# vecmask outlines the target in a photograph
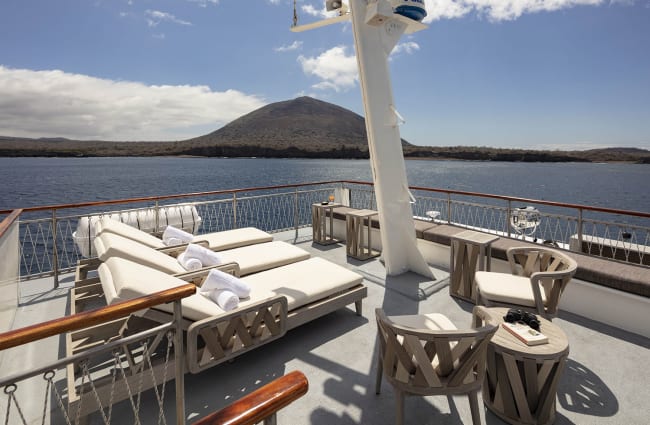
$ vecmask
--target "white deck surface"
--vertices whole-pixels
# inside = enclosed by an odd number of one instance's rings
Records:
[[[344,244],[326,246],[312,245],[310,236],[297,243],[311,253],[332,260],[364,275],[369,297],[363,301],[363,317],[356,316],[352,307],[336,312],[295,329],[279,340],[197,375],[186,375],[186,410],[189,423],[230,403],[241,396],[290,371],[300,370],[308,377],[310,387],[307,394],[280,413],[278,423],[326,425],[333,424],[395,424],[395,401],[391,386],[384,381],[381,395],[375,395],[374,386],[377,343],[374,309],[381,306],[390,315],[437,312],[445,314],[459,327],[470,327],[472,305],[448,296],[448,272],[434,269],[435,282],[412,273],[388,279],[378,258],[362,262],[346,258]],[[574,316],[562,313],[553,321],[568,335],[571,351],[558,388],[556,424],[648,424],[650,414],[650,340]],[[14,327],[25,326],[63,313],[68,307],[67,289],[53,290],[50,280],[24,282],[21,294],[22,303],[17,311]],[[407,424],[447,424],[472,423],[466,396],[438,397],[407,397],[405,407]],[[5,376],[21,365],[56,357],[64,351],[55,338],[40,346],[6,352],[0,359],[0,376]],[[504,422],[482,407],[482,422],[490,425]],[[276,239],[285,240],[293,237],[292,233],[276,235]],[[174,414],[170,411],[167,423],[173,423]],[[68,277],[62,280],[63,286],[72,284]],[[167,401],[169,407],[174,408],[171,396]],[[127,406],[120,405],[114,415]],[[600,308],[608,308],[604,300]],[[42,399],[35,403],[42,408]]]

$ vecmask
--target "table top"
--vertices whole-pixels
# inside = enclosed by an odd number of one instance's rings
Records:
[[[360,209],[362,210],[357,210],[346,212],[346,216],[363,217],[369,217],[378,214],[378,211],[366,209]]]
[[[312,204],[314,207],[325,208],[333,208],[342,206],[342,204],[333,202],[329,202],[325,204],[321,203],[323,202],[320,202]]]
[[[464,241],[481,245],[486,245],[491,243],[499,239],[499,236],[471,230],[466,230],[453,235],[451,235],[450,238]]]
[[[551,358],[555,358],[569,350],[568,339],[566,335],[558,326],[537,314],[537,317],[540,322],[540,331],[549,338],[549,342],[547,343],[534,346],[529,346],[501,327],[501,323],[504,322],[503,317],[507,314],[508,308],[497,307],[487,308],[492,317],[498,321],[499,327],[497,331],[489,343],[494,345],[496,351],[504,352],[510,354],[521,357],[533,357],[541,359]]]

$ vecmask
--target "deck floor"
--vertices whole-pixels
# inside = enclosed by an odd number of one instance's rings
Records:
[[[279,413],[278,424],[368,424],[379,425],[395,423],[395,400],[391,386],[384,381],[381,395],[375,395],[374,387],[377,347],[374,308],[381,307],[390,315],[438,312],[446,315],[459,327],[470,327],[472,304],[448,296],[448,272],[434,269],[435,281],[410,273],[397,277],[386,277],[382,263],[377,259],[362,262],[346,258],[344,245],[321,246],[313,244],[309,236],[302,236],[295,243],[312,253],[343,265],[364,275],[369,297],[363,301],[363,317],[355,316],[353,308],[343,309],[290,331],[281,339],[197,375],[186,375],[186,410],[189,423],[230,403],[245,394],[290,371],[301,370],[309,380],[309,393]],[[579,317],[562,313],[553,321],[568,335],[571,351],[558,388],[556,424],[647,424],[650,413],[650,340]],[[445,424],[472,423],[466,396],[407,397],[405,407],[407,424]],[[22,303],[16,313],[14,327],[24,326],[69,309],[66,289],[51,290],[46,282],[31,281],[26,283],[21,295]],[[64,347],[46,350],[36,347],[27,352],[8,351],[0,359],[0,374],[4,376],[27,357],[57,357]],[[481,417],[484,424],[503,424],[502,420],[483,407]],[[292,233],[276,234],[276,239],[294,241]],[[63,286],[70,285],[68,276],[62,280]],[[173,413],[167,423],[173,423]],[[170,397],[168,406],[174,406]]]

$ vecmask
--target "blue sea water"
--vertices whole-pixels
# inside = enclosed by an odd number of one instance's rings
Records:
[[[369,160],[221,158],[132,157],[128,158],[0,158],[0,210],[36,206],[183,193],[345,179],[368,181],[372,180]],[[408,160],[406,164],[409,185],[513,196],[644,212],[650,212],[650,201],[648,186],[650,179],[650,166],[637,164],[531,163]]]

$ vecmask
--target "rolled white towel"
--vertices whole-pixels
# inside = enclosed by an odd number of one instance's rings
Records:
[[[163,242],[166,246],[173,246],[180,245],[184,243],[182,240],[177,238],[172,237],[170,238],[164,239]]]
[[[188,271],[195,271],[201,269],[203,266],[202,262],[199,259],[186,256],[184,252],[177,256],[177,260],[181,265],[184,268]]]
[[[225,311],[230,311],[238,307],[239,303],[239,299],[236,294],[230,291],[226,290],[213,290],[208,292],[207,297],[217,304],[219,307]],[[202,293],[205,295],[207,293]]]
[[[172,226],[168,225],[163,233],[162,238],[164,244],[168,246],[179,245],[179,244],[188,243],[192,241],[194,237],[191,233],[186,232],[181,229],[176,228]]]
[[[197,259],[201,262],[204,267],[209,266],[215,266],[223,264],[224,260],[222,256],[217,253],[213,251],[200,245],[189,243],[184,253],[186,258],[193,258]]]
[[[228,290],[235,294],[240,298],[246,298],[250,296],[251,288],[249,284],[238,278],[222,271],[214,269],[211,269],[201,287],[201,292],[207,292],[215,290]]]

